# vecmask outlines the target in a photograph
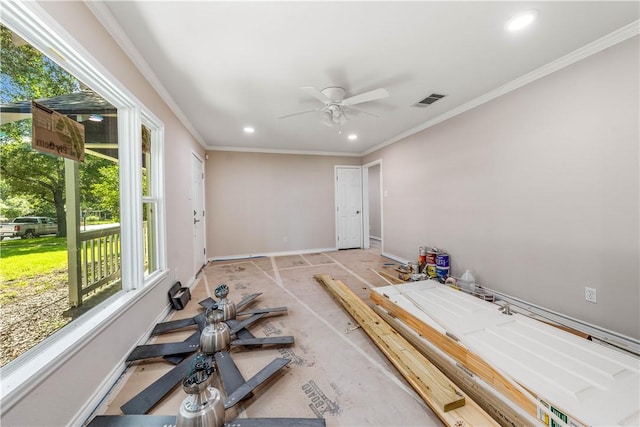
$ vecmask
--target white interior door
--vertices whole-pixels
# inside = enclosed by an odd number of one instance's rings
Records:
[[[336,166],[335,170],[336,180],[336,213],[337,249],[362,248],[362,178],[361,167],[357,166]]]
[[[191,193],[193,222],[193,239],[194,273],[196,275],[206,263],[205,237],[204,226],[204,168],[203,161],[194,154],[192,156],[192,189]]]

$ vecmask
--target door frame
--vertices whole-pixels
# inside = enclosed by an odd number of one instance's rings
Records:
[[[338,222],[339,224],[338,205],[338,169],[360,169],[361,178],[360,187],[361,203],[363,203],[363,195],[362,176],[363,178],[362,166],[354,165],[334,165],[334,214],[335,242],[335,246],[337,250],[339,247],[339,229]],[[363,235],[362,231],[363,223],[363,215],[360,215],[360,226],[361,230],[360,237],[360,248],[364,247],[363,246]],[[360,211],[363,212],[362,205]]]
[[[197,270],[194,262],[194,278],[207,263],[206,238],[206,201],[205,197],[206,193],[205,188],[205,159],[194,151],[192,151],[191,166],[193,166],[193,160],[194,158],[202,164],[202,183],[201,187],[202,193],[200,197],[202,201],[202,208],[203,212],[202,219],[202,245],[204,250],[203,255],[203,265]],[[193,171],[192,169],[191,196],[191,202],[190,211],[193,210],[194,191],[195,191],[193,179]],[[195,248],[195,241],[192,241],[192,248]]]
[[[363,231],[362,235],[364,244],[362,248],[366,249],[370,248],[370,242],[369,223],[370,219],[369,198],[369,168],[379,165],[380,169],[379,177],[380,205],[380,226],[381,252],[384,246],[384,230],[383,207],[383,182],[382,159],[378,159],[362,166],[363,171],[362,173],[363,191],[362,189],[363,197]]]

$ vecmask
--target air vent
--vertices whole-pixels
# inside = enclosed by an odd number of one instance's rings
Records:
[[[420,101],[415,105],[418,106],[427,106],[445,97],[445,95],[437,94],[433,93]]]

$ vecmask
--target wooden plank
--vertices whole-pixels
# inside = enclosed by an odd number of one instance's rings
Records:
[[[452,358],[491,385],[531,416],[536,417],[537,411],[535,402],[524,394],[507,379],[481,358],[451,338],[443,334],[392,302],[377,292],[371,291],[370,299],[409,326],[415,331],[443,351],[451,356]]]
[[[587,333],[562,325],[549,321],[539,318],[535,318],[533,319],[564,331],[580,337],[587,340],[592,340],[592,337]]]
[[[532,417],[528,418],[522,413],[503,399],[499,398],[496,394],[479,385],[475,376],[450,358],[444,356],[442,351],[436,350],[435,346],[427,344],[428,341],[421,337],[409,327],[376,304],[373,309],[381,318],[402,336],[441,371],[484,410],[488,413],[503,427],[533,427],[539,425]]]
[[[332,296],[337,299],[393,364],[414,389],[444,423],[449,426],[472,425],[499,425],[484,411],[474,402],[466,397],[463,392],[453,385],[442,372],[438,370],[406,340],[388,325],[361,299],[340,281],[335,281],[328,275],[315,275],[316,280],[325,286]]]
[[[402,284],[406,282],[404,281],[399,278],[388,273],[384,271],[378,271],[378,275],[379,274],[393,284]]]
[[[418,352],[411,352],[411,346],[382,321],[368,306],[349,289],[338,281],[334,281],[330,276],[316,276],[327,288],[342,304],[383,351],[397,357],[392,360],[409,382],[415,382],[418,389],[422,389],[419,383],[420,374],[430,375],[422,364],[416,364],[415,360],[420,358]],[[461,396],[445,377],[436,374],[433,379],[434,385],[430,398],[438,403],[438,408],[444,412],[464,404],[464,400]]]

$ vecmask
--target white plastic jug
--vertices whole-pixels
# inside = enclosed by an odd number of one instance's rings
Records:
[[[461,281],[463,285],[467,285],[469,290],[470,289],[472,293],[473,291],[474,293],[476,285],[475,283],[475,279],[470,270],[466,270],[464,274],[461,276],[460,281]]]

